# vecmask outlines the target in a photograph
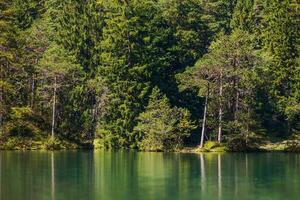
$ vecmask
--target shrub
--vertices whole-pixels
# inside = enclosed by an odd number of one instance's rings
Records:
[[[237,152],[240,151],[247,151],[248,148],[247,143],[245,139],[246,138],[240,137],[235,137],[230,139],[229,139],[227,143],[227,147],[229,151]]]
[[[35,126],[35,125],[31,120],[33,117],[33,113],[31,109],[27,107],[12,107],[11,112],[9,118],[9,122],[5,123],[4,130],[5,134],[6,132],[6,136],[21,137],[30,137],[38,135],[41,133],[40,129]]]
[[[57,138],[53,138],[51,137],[47,139],[44,144],[44,149],[49,150],[59,150],[64,148],[61,141]]]
[[[154,88],[147,107],[145,112],[141,113],[138,118],[138,124],[133,130],[138,133],[140,140],[138,143],[138,147],[140,150],[151,151],[170,151],[181,147],[184,138],[190,135],[190,133],[195,127],[190,120],[190,113],[185,109],[175,107],[171,108],[167,97],[160,92],[158,88]]]
[[[218,142],[212,141],[207,141],[206,143],[205,141],[204,148],[209,151],[210,150],[217,147],[220,147],[220,144]]]
[[[300,143],[296,141],[291,141],[287,143],[287,146],[284,151],[288,152],[299,153],[300,153]]]
[[[238,135],[228,140],[227,145],[228,150],[233,152],[237,152],[239,151],[243,152],[248,151],[258,151],[259,149],[257,145],[257,137],[246,137],[242,135]]]
[[[2,142],[1,149],[6,150],[28,150],[32,148],[32,145],[33,143],[31,139],[27,139],[20,137],[11,137],[13,138],[8,138]]]

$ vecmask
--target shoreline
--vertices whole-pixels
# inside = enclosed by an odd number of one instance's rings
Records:
[[[79,146],[77,147],[67,147],[56,149],[46,149],[42,147],[38,147],[24,148],[20,147],[8,148],[4,148],[0,147],[0,151],[24,151],[22,152],[39,151],[49,152],[56,151],[73,151],[84,150],[88,151],[105,150],[136,150],[137,152],[141,152],[162,153],[174,153],[191,154],[195,154],[210,153],[208,154],[217,153],[300,153],[300,149],[295,150],[291,150],[287,148],[286,149],[268,148],[269,149],[262,148],[264,147],[255,150],[237,151],[232,151],[225,149],[213,148],[209,150],[205,149],[201,149],[198,147],[184,147],[181,149],[176,150],[172,151],[140,151],[136,149],[118,148],[100,148],[90,147],[90,148]]]
[[[224,143],[220,144],[214,141],[206,141],[206,142],[203,148],[199,148],[199,146],[187,146],[169,151],[152,151],[155,152],[163,152],[186,153],[230,153],[251,153],[270,152],[293,153],[300,153],[300,140],[298,136],[294,138],[286,139],[281,139],[273,140],[269,138],[265,138],[262,142],[255,142],[249,143],[244,146],[240,146],[236,147],[230,149],[229,145]],[[17,151],[49,151],[62,150],[60,151],[69,150],[87,150],[110,149],[115,149],[113,148],[107,148],[100,144],[99,139],[90,140],[83,143],[78,143],[66,140],[60,139],[48,140],[50,139],[26,139],[14,138],[12,139],[4,140],[0,141],[0,151],[10,151],[8,150]],[[126,148],[115,148],[118,149],[128,149]],[[142,152],[148,152],[146,151],[139,151]]]

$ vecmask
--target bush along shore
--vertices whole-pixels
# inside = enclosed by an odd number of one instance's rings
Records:
[[[228,152],[283,152],[300,153],[300,135],[296,136],[293,136],[286,139],[278,138],[253,138],[246,140],[241,139],[243,138],[236,138],[224,143],[220,143],[216,141],[206,141],[202,148],[198,145],[193,147],[189,147],[183,146],[170,150],[156,149],[155,152],[170,151],[174,152],[189,153],[206,153],[213,152],[217,153]],[[104,149],[106,148],[101,140],[97,139],[94,142],[94,149]],[[149,148],[148,151],[152,151]]]
[[[139,150],[142,151],[161,152],[165,152],[196,153],[211,153],[234,152],[283,152],[300,153],[300,136],[296,137],[292,137],[287,139],[280,139],[276,138],[270,139],[263,139],[257,140],[257,137],[255,140],[243,141],[239,138],[234,139],[226,143],[219,143],[216,141],[206,141],[204,146],[200,149],[199,145],[194,147],[185,147],[183,146],[171,149],[155,149]],[[89,150],[108,149],[109,147],[105,146],[101,140],[102,139],[97,139],[84,143],[79,144],[74,141],[69,141],[61,139],[56,138],[54,139],[50,137],[45,139],[35,138],[13,137],[8,138],[0,138],[0,150],[20,150],[24,151],[29,150],[47,150],[51,151],[56,150],[75,150],[84,149]]]
[[[199,152],[222,151],[279,151],[298,152],[300,128],[300,37],[299,14],[300,2],[296,0],[130,0],[123,1],[116,0],[0,0],[0,149],[42,149],[113,148],[136,149],[140,151],[184,151]]]
[[[0,150],[51,150],[49,151],[56,150],[65,150],[86,149],[93,149],[93,145],[90,142],[77,144],[77,142],[60,139],[56,138],[54,139],[50,137],[45,139],[37,138],[12,137],[2,138],[4,137],[0,138]]]
[[[255,152],[277,152],[296,153],[300,153],[300,140],[289,139],[287,140],[276,140],[278,141],[264,140],[263,142],[248,144],[246,144],[242,146],[239,144],[224,144],[222,143],[220,144],[216,142],[212,141],[208,141],[206,145],[205,144],[203,148],[195,147],[184,148],[179,151],[179,152],[186,153],[202,153],[213,152],[217,153],[228,152],[242,152],[246,153]],[[232,145],[237,145],[235,146]]]

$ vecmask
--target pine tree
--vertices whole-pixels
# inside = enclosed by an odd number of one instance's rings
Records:
[[[245,124],[240,117],[240,113],[243,113],[249,109],[251,109],[251,105],[247,104],[247,97],[251,97],[254,89],[251,85],[251,76],[252,78],[254,64],[258,61],[254,53],[252,45],[251,36],[245,32],[237,30],[230,35],[226,35],[220,36],[216,41],[212,43],[207,54],[196,63],[196,65],[177,77],[182,85],[182,89],[193,87],[199,88],[199,93],[202,97],[204,93],[206,98],[207,99],[208,94],[211,100],[207,106],[207,100],[205,100],[204,106],[204,111],[203,120],[205,120],[209,115],[206,110],[211,113],[212,117],[217,116],[218,122],[217,128],[213,127],[209,127],[208,122],[203,121],[201,137],[200,147],[203,147],[203,143],[205,126],[207,126],[212,130],[217,129],[217,141],[221,143],[223,124],[225,125],[224,129],[231,133],[228,129],[232,128],[228,122],[240,123]],[[206,90],[206,94],[202,91]],[[207,107],[211,107],[208,111]],[[232,125],[236,128],[238,126]],[[238,130],[236,133],[239,134]]]

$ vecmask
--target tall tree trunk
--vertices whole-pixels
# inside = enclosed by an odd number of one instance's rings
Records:
[[[201,135],[200,148],[203,148],[204,141],[205,131],[206,122],[207,112],[208,107],[209,91],[209,84],[208,82],[207,87],[206,95],[205,99],[204,112],[203,117],[202,128]]]
[[[223,113],[222,106],[223,90],[223,73],[221,69],[220,75],[220,79],[219,94],[219,120],[218,135],[218,142],[221,143],[222,131],[222,117]]]
[[[56,95],[57,91],[57,79],[55,75],[54,80],[54,85],[53,96],[53,100],[52,115],[52,127],[51,136],[53,140],[55,136],[55,123],[56,107],[56,97],[57,93]]]

